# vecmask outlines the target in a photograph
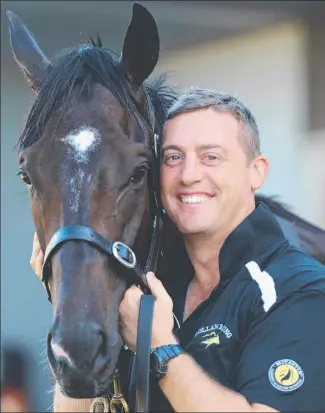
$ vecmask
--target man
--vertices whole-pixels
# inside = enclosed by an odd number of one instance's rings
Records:
[[[167,277],[176,281],[165,286],[152,274],[148,274],[148,283],[156,299],[152,333],[153,374],[151,410],[160,411],[268,412],[283,411],[325,411],[325,334],[324,330],[325,298],[325,268],[321,264],[289,244],[272,214],[263,203],[255,205],[254,193],[264,184],[268,170],[267,158],[260,153],[258,128],[251,112],[234,97],[209,90],[194,88],[183,93],[171,109],[165,126],[162,147],[161,186],[162,201],[167,214],[182,234],[190,266],[182,267],[175,262],[175,269]],[[141,291],[135,286],[127,290],[120,306],[121,332],[128,347],[135,351],[138,313]],[[42,257],[33,254],[32,267],[40,273]],[[180,324],[179,328],[174,328],[173,310]],[[166,369],[157,369],[157,361]]]
[[[164,395],[175,411],[205,411],[224,412],[325,411],[325,268],[321,264],[289,244],[272,214],[264,204],[255,205],[254,194],[264,183],[268,169],[267,158],[261,155],[258,129],[252,114],[234,97],[208,90],[194,88],[182,94],[169,112],[162,143],[161,192],[163,205],[169,217],[182,233],[187,253],[193,268],[192,274],[174,273],[175,284],[184,284],[176,291],[172,288],[167,292],[161,283],[153,274],[149,274],[148,283],[156,299],[152,333],[152,349],[168,345],[181,345],[173,358],[160,356],[160,361],[167,363],[167,373],[157,380]],[[135,349],[138,308],[141,294],[138,288],[132,287],[126,293],[120,307],[122,334],[130,349]],[[180,328],[173,332],[172,306],[181,324]],[[153,402],[157,411],[165,410],[162,398]]]

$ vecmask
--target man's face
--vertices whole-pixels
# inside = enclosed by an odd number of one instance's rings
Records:
[[[168,215],[183,234],[213,233],[217,231],[228,232],[237,226],[246,215],[251,212],[254,207],[254,192],[264,181],[267,170],[267,162],[264,157],[258,157],[249,164],[240,139],[240,126],[238,122],[230,113],[222,112],[210,108],[193,111],[178,115],[166,123],[163,140],[163,145],[161,175],[161,189],[162,201]]]

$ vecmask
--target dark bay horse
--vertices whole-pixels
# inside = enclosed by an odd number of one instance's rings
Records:
[[[159,54],[159,38],[155,20],[145,8],[136,4],[133,10],[133,15],[124,40],[123,51],[120,58],[103,46],[100,40],[63,51],[50,61],[41,50],[33,35],[22,20],[11,11],[6,12],[9,22],[11,47],[15,58],[36,96],[19,141],[19,174],[29,189],[34,223],[43,252],[55,232],[62,227],[81,225],[92,228],[105,239],[121,241],[134,249],[139,265],[143,266],[149,252],[152,214],[149,189],[149,182],[153,167],[154,133],[161,135],[163,122],[168,108],[176,96],[161,78],[147,80],[155,67]],[[122,345],[119,329],[118,307],[125,290],[134,280],[122,274],[123,268],[109,256],[89,243],[70,240],[61,245],[51,259],[51,275],[47,283],[53,304],[54,318],[47,339],[47,352],[51,368],[63,393],[69,397],[84,398],[103,394],[115,368]]]
[[[161,135],[167,111],[177,95],[161,78],[148,80],[159,58],[159,38],[155,20],[144,7],[134,4],[132,20],[125,36],[121,57],[117,56],[101,44],[100,40],[63,51],[50,61],[43,52],[24,22],[12,12],[6,11],[9,22],[12,51],[19,66],[36,96],[19,141],[19,174],[29,188],[33,219],[43,251],[54,233],[62,227],[80,225],[91,227],[106,239],[122,241],[134,249],[139,264],[143,266],[148,254],[152,214],[150,199],[150,178],[154,166],[153,159],[154,134]],[[114,260],[89,243],[71,240],[64,243],[51,259],[51,275],[48,282],[53,304],[53,324],[48,334],[47,349],[50,366],[63,394],[75,398],[95,397],[107,391],[122,345],[118,322],[118,307],[125,290],[135,280],[129,280]],[[325,233],[288,212],[286,208],[266,197],[256,197],[267,203],[278,219],[290,241],[304,249],[325,264]],[[181,237],[167,220],[162,239],[162,255],[159,260],[158,275],[163,280],[166,263],[171,264],[169,251],[181,246]]]

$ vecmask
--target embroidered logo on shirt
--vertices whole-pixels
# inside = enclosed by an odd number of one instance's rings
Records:
[[[280,391],[287,392],[293,391],[299,388],[303,384],[304,380],[304,373],[302,369],[299,364],[292,360],[288,359],[283,359],[277,361],[271,365],[268,374],[269,380],[273,387]]]
[[[220,343],[220,341],[219,334],[221,333],[212,332],[212,333],[204,335],[202,338],[206,338],[205,339],[201,341],[201,344],[205,344],[206,345],[205,349],[214,344],[217,345],[221,344]]]
[[[228,327],[223,324],[213,324],[211,325],[202,327],[196,332],[194,337],[200,336],[200,344],[204,345],[205,347],[203,348],[207,348],[213,345],[220,345],[221,336],[224,336],[224,338],[229,339],[232,335]]]

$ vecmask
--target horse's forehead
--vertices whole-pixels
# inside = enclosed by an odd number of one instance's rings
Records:
[[[125,116],[126,111],[110,90],[99,84],[94,84],[92,88],[90,99],[82,99],[79,95],[79,90],[76,90],[70,102],[69,113],[73,115],[72,117],[76,119],[86,117],[90,118],[94,121],[105,118],[107,121],[117,123]]]

